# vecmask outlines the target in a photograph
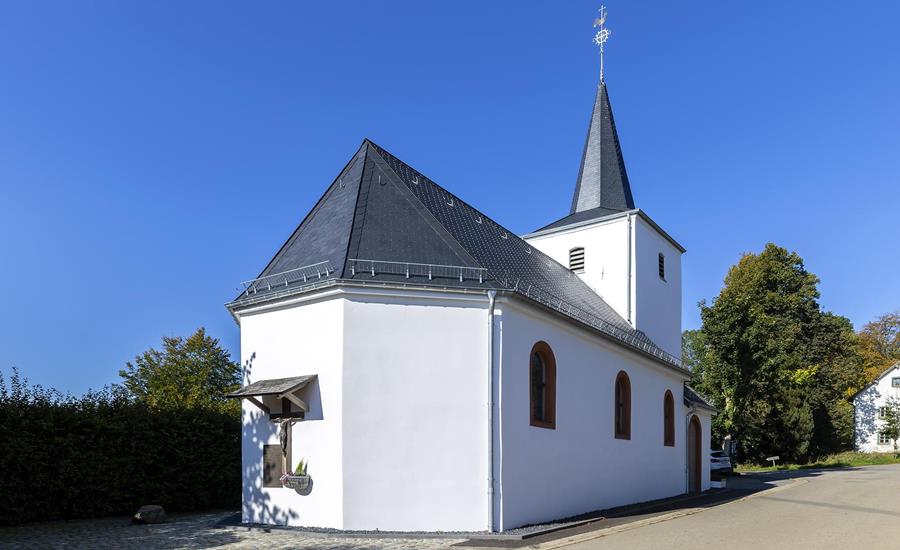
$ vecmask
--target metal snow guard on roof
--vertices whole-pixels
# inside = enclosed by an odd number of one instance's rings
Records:
[[[278,273],[273,274],[242,282],[241,285],[248,296],[259,292],[286,287],[299,282],[304,283],[308,283],[311,279],[316,280],[326,277],[336,271],[329,261],[325,261],[314,264]]]
[[[519,280],[512,284],[507,280],[505,285],[509,291],[522,295],[532,300],[559,312],[566,316],[592,327],[620,341],[666,362],[678,368],[683,369],[680,359],[664,351],[648,339],[640,338],[639,335],[643,336],[642,332],[637,331],[633,333],[625,330],[556,296],[531,285],[526,286],[520,285]]]
[[[232,393],[226,395],[226,397],[233,398],[251,397],[256,396],[285,394],[298,389],[304,386],[313,380],[318,375],[306,375],[302,376],[274,379],[266,379],[251,383]]]
[[[468,280],[483,283],[487,275],[487,269],[478,267],[444,265],[361,259],[350,258],[348,262],[352,276],[369,273],[373,277],[377,275],[399,275],[408,278],[416,276],[421,277],[426,277],[430,280],[437,278],[449,278],[463,282]]]

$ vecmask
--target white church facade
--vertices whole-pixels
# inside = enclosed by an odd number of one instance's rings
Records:
[[[244,387],[232,396],[243,400],[243,522],[384,531],[494,531],[708,489],[711,405],[686,386],[691,374],[680,365],[681,256],[685,249],[634,205],[605,84],[600,81],[570,214],[521,238],[380,147],[366,139],[315,206],[266,267],[228,307],[240,327]],[[299,488],[284,487],[280,476],[305,460],[307,477]]]

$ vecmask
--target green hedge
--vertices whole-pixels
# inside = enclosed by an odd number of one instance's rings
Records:
[[[92,517],[133,513],[141,504],[160,504],[170,511],[239,507],[241,485],[240,418],[209,409],[178,409],[152,410],[115,389],[93,392],[79,398],[64,396],[52,390],[24,386],[14,377],[11,389],[0,383],[0,525],[10,525],[39,520]]]

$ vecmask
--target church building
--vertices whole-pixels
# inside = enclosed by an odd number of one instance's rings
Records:
[[[711,405],[687,386],[691,374],[681,364],[681,256],[686,250],[636,205],[620,147],[606,83],[600,78],[569,214],[521,237],[367,138],[257,278],[245,283],[243,292],[227,306],[240,328],[244,387],[230,396],[242,399],[243,522],[358,530],[409,531],[499,531],[613,507],[708,490]]]

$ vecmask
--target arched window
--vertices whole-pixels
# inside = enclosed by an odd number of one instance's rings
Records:
[[[532,349],[530,357],[529,374],[530,398],[530,425],[539,427],[555,429],[556,381],[556,364],[551,348],[544,342],[538,342]]]
[[[585,249],[582,247],[571,248],[569,252],[569,269],[576,273],[580,273],[584,272],[585,256]]]
[[[671,391],[667,390],[664,396],[664,445],[666,446],[675,447],[675,436],[674,399]]]
[[[630,439],[631,433],[631,390],[629,377],[624,371],[620,371],[616,377],[615,386],[615,408],[614,412],[615,422],[615,437],[618,439]]]

